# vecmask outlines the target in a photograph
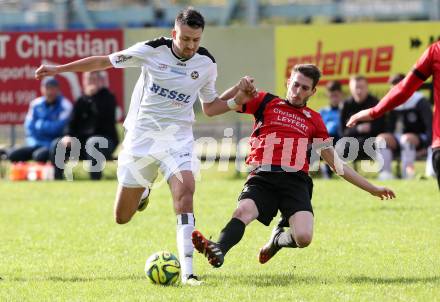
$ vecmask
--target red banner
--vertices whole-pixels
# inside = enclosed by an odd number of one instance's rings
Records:
[[[23,123],[30,101],[40,96],[40,81],[35,80],[34,75],[35,70],[42,64],[47,64],[51,65],[62,64],[89,56],[106,55],[123,49],[123,30],[118,30],[95,31],[44,32],[26,33],[0,33],[0,124],[7,125]],[[82,94],[81,73],[63,73],[55,76],[60,83],[62,94],[73,102]],[[109,89],[116,95],[118,103],[118,117],[120,121],[123,117],[124,108],[123,95],[123,74],[121,69],[107,69]]]

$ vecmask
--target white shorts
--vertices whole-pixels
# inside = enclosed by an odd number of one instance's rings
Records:
[[[150,187],[154,182],[158,175],[158,169],[160,171],[166,181],[173,175],[177,174],[182,171],[191,171],[194,175],[199,171],[200,161],[193,155],[192,146],[178,150],[172,150],[158,154],[150,155],[143,157],[131,155],[123,150],[121,152],[118,157],[118,162],[117,175],[119,184],[125,187],[133,188],[144,187]]]

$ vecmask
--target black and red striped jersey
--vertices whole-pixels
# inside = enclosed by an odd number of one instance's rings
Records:
[[[255,166],[272,165],[286,167],[292,171],[301,171],[308,172],[309,166],[307,155],[307,151],[313,144],[315,148],[323,148],[331,146],[331,140],[320,114],[306,106],[299,108],[292,106],[285,100],[262,91],[245,105],[244,104],[241,113],[254,114],[255,120],[254,129],[249,141],[251,150],[246,160],[247,165]],[[260,115],[259,110],[265,99],[267,103]]]

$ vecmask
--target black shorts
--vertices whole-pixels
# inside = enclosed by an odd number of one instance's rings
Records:
[[[259,213],[258,220],[267,227],[280,209],[283,218],[288,219],[294,214],[299,211],[308,211],[313,214],[311,202],[313,187],[312,179],[305,173],[301,171],[295,172],[272,172],[260,171],[250,175],[237,201],[245,199],[252,199],[255,203]]]

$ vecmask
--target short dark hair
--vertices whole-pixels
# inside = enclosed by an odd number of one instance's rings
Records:
[[[368,81],[366,77],[362,75],[353,75],[350,77],[350,81],[354,81],[356,82],[363,81],[368,82]]]
[[[333,92],[337,91],[342,92],[342,86],[341,82],[340,82],[336,80],[331,80],[333,81],[329,81],[326,86],[328,92]]]
[[[312,79],[313,83],[313,87],[311,88],[315,88],[319,81],[321,76],[321,73],[319,69],[316,65],[312,64],[298,64],[293,67],[292,72],[296,72],[300,73],[309,78]]]
[[[388,81],[389,84],[395,85],[399,83],[399,82],[405,78],[405,75],[401,73],[396,73],[398,74],[395,74],[391,76],[390,77]]]
[[[184,25],[186,25],[194,29],[198,29],[199,28],[204,29],[205,23],[204,19],[200,12],[199,12],[192,7],[187,7],[179,12],[175,20],[175,24]]]

